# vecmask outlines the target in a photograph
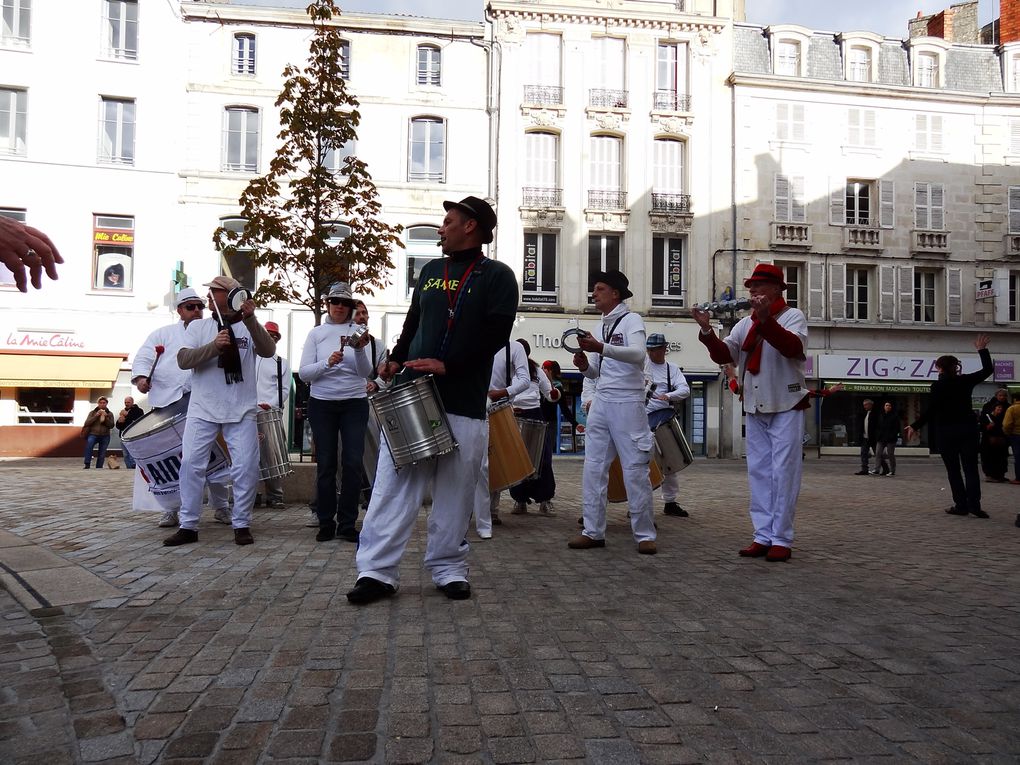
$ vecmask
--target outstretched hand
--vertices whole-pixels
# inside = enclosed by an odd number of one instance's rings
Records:
[[[988,334],[983,333],[978,335],[974,342],[974,347],[979,351],[987,348],[991,338]]]
[[[46,234],[30,226],[0,215],[0,261],[12,272],[18,289],[23,292],[27,292],[26,267],[34,289],[41,289],[41,274],[44,269],[50,279],[54,280],[58,278],[55,264],[64,262],[56,247]]]

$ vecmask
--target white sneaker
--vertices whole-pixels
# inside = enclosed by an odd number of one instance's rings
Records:
[[[526,514],[527,510],[526,503],[520,502],[516,502],[510,514]]]
[[[552,516],[556,515],[556,511],[551,501],[546,501],[540,503],[539,509],[541,514],[545,515]]]
[[[480,539],[484,540],[488,540],[492,538],[492,532],[482,532],[480,531],[476,533]]]
[[[162,516],[158,524],[158,527],[166,528],[179,526],[179,519],[178,512],[170,510],[165,512]]]
[[[218,523],[229,525],[232,523],[231,512],[228,508],[220,508],[215,510],[214,515],[214,520]]]
[[[311,511],[310,519],[306,522],[305,527],[310,528],[319,528],[320,524],[316,511]]]

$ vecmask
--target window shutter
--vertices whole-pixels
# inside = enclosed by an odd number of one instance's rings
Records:
[[[894,181],[879,181],[880,223],[880,227],[885,228],[893,228],[895,224],[894,203],[895,199],[894,186]]]
[[[880,293],[879,316],[880,322],[895,322],[895,317],[896,300],[895,297],[895,266],[884,265],[879,267],[879,287]]]
[[[930,207],[931,229],[938,231],[943,231],[945,226],[944,201],[944,185],[934,183],[930,185]]]
[[[903,323],[913,323],[914,319],[914,296],[913,273],[914,270],[912,266],[898,266],[899,290],[898,322]]]
[[[846,268],[844,264],[834,264],[830,266],[830,319],[833,321],[840,321],[845,319],[846,315]]]
[[[876,142],[877,123],[876,122],[876,110],[863,110],[863,120],[862,133],[863,145],[868,146],[875,146]]]
[[[962,269],[958,268],[948,268],[946,273],[947,297],[947,323],[957,325],[962,324]]]
[[[861,110],[852,108],[848,110],[848,124],[847,141],[850,146],[856,146],[861,145]]]
[[[1020,119],[1011,119],[1009,125],[1009,152],[1012,154],[1020,154]]]
[[[929,151],[936,153],[941,153],[943,148],[942,132],[943,118],[939,115],[931,115],[929,118]]]
[[[792,140],[803,142],[805,139],[805,108],[803,104],[794,104],[791,109],[792,113]]]
[[[777,140],[788,140],[790,136],[789,125],[790,118],[789,113],[790,109],[790,105],[785,103],[776,103],[776,129],[775,136]]]
[[[1010,273],[1008,268],[996,268],[994,271],[993,282],[997,295],[994,299],[994,323],[1004,325],[1009,323],[1009,285]]]
[[[927,116],[922,114],[917,114],[915,117],[915,148],[917,151],[924,152],[928,150],[927,139]]]
[[[929,184],[925,183],[915,183],[915,218],[914,225],[915,229],[924,230],[929,229],[930,221],[929,192]]]
[[[1009,233],[1013,234],[1020,233],[1020,186],[1010,186],[1008,189],[1008,221]]]
[[[806,215],[804,203],[804,178],[800,176],[789,177],[790,222],[798,223],[802,223],[806,221]]]
[[[808,304],[807,319],[814,321],[820,321],[824,319],[824,267],[822,263],[809,263],[807,267],[808,277]]]
[[[775,222],[788,222],[791,220],[790,215],[790,183],[787,177],[776,173],[774,178]]]
[[[837,179],[830,179],[830,225],[844,226],[846,217],[845,212],[846,202],[845,198],[846,190],[846,181],[842,178]]]

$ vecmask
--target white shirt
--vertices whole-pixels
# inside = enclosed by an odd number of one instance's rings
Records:
[[[599,353],[587,353],[589,368],[582,373],[587,377],[598,378],[595,399],[620,403],[627,402],[644,402],[644,369],[646,333],[643,321],[637,313],[630,312],[625,303],[619,303],[592,331],[593,335],[605,344],[601,360]],[[614,331],[613,326],[622,315],[622,318]]]
[[[805,382],[805,357],[787,358],[781,355],[777,349],[767,342],[763,343],[760,370],[758,374],[752,375],[745,369],[749,354],[740,349],[752,325],[751,317],[745,317],[738,322],[730,333],[723,341],[729,349],[731,356],[737,363],[745,413],[774,413],[792,410],[808,393]],[[801,340],[803,348],[807,348],[807,323],[804,314],[796,308],[788,308],[775,318],[783,328],[797,335]]]
[[[489,390],[500,390],[505,388],[510,399],[526,391],[531,382],[527,355],[523,347],[519,342],[514,341],[508,343],[510,350],[510,361],[512,368],[509,384],[507,380],[506,357],[506,346],[498,350],[494,356]]]
[[[668,362],[657,364],[647,358],[645,366],[645,373],[646,379],[655,384],[655,388],[646,405],[646,413],[672,408],[673,403],[687,398],[690,394],[690,387],[679,368]],[[660,395],[666,395],[669,400],[663,401],[656,397]]]
[[[548,401],[552,400],[551,394],[552,390],[552,385],[544,371],[539,368],[537,381],[529,378],[527,388],[513,399],[513,406],[518,409],[536,409],[540,407],[542,398]]]
[[[256,357],[257,399],[257,403],[261,404],[265,403],[275,408],[280,408],[286,411],[288,407],[292,381],[291,372],[288,361],[281,356],[277,355],[271,358]],[[280,404],[280,380],[282,380],[282,408]],[[280,359],[280,374],[278,375],[277,359]]]
[[[184,343],[185,327],[183,320],[176,323],[158,328],[149,335],[135,354],[131,372],[131,380],[135,381],[138,377],[149,377],[151,373],[148,402],[151,407],[162,408],[175,402],[191,390],[192,371],[179,368],[177,361],[177,353]],[[164,350],[153,370],[153,363],[156,359],[156,345],[164,345]]]
[[[373,361],[370,357],[370,342],[365,346],[355,349],[347,348],[348,337],[358,325],[351,322],[333,323],[328,321],[310,330],[303,349],[299,371],[300,378],[310,385],[310,395],[321,400],[346,400],[367,397],[366,382],[372,377]],[[343,349],[343,359],[332,367],[327,364],[332,352]]]
[[[227,384],[224,371],[218,364],[218,356],[200,364],[192,370],[192,383],[188,417],[194,417],[211,422],[226,423],[240,422],[245,416],[256,413],[257,407],[256,394],[257,388],[255,364],[256,353],[251,335],[242,320],[230,325],[236,339],[241,363],[242,382]],[[220,331],[215,318],[193,320],[186,329],[182,348],[195,349],[213,342]]]

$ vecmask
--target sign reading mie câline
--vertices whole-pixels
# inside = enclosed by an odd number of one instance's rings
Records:
[[[60,332],[34,332],[19,331],[8,333],[5,346],[13,348],[40,349],[80,350],[86,347],[85,342],[75,338],[72,333]]]

